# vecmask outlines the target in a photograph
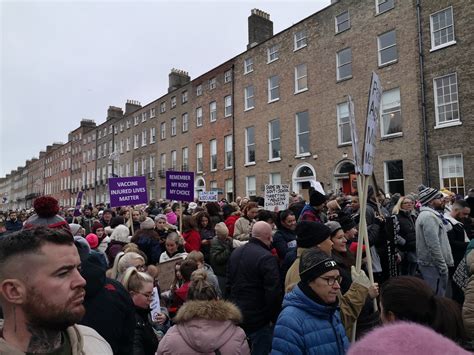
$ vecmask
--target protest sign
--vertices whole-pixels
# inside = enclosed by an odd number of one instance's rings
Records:
[[[82,200],[83,195],[83,191],[79,191],[76,202],[75,209],[73,215],[75,217],[77,217],[81,215],[81,211],[80,211]]]
[[[158,289],[157,287],[153,287],[153,298],[150,304],[151,314],[152,321],[153,320],[155,320],[159,313],[160,314],[161,313],[160,300],[160,296],[158,293]]]
[[[355,113],[353,101],[351,96],[349,94],[348,98],[349,114],[349,120],[351,132],[351,140],[355,165],[355,173],[358,174],[361,172],[361,160],[359,146],[358,138],[355,119]]]
[[[276,185],[265,184],[265,193],[264,198],[265,202],[264,205],[264,209],[272,211],[278,211],[283,210],[288,208],[289,199],[289,195],[290,189],[288,184]]]
[[[158,274],[157,278],[160,286],[161,292],[166,291],[170,289],[175,277],[175,268],[177,263],[183,261],[183,257],[176,257],[178,258],[173,258],[167,261],[157,264]]]
[[[136,177],[131,177],[109,178],[108,182],[109,186],[110,206],[115,207],[130,205],[147,204],[148,202],[148,196],[146,186],[146,178],[143,176],[134,176]]]
[[[199,201],[204,202],[217,202],[218,200],[218,192],[216,191],[200,191],[198,197]]]
[[[194,200],[194,172],[186,172],[166,171],[166,198],[170,200],[182,201],[186,201],[191,202]]]

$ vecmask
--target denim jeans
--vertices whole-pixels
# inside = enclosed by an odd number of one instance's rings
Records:
[[[273,326],[267,325],[251,333],[246,333],[250,341],[251,349],[251,355],[265,355],[270,353],[272,348],[273,330]]]
[[[420,271],[423,278],[438,296],[445,296],[447,287],[448,279],[448,274],[441,275],[436,267],[432,266],[428,266],[418,265]]]

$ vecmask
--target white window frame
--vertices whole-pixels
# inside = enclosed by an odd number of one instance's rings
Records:
[[[127,152],[130,151],[131,147],[131,139],[132,138],[128,137],[126,139],[126,150]],[[99,154],[100,156],[100,151]],[[99,147],[100,149],[100,146]]]
[[[134,171],[133,169],[134,176],[137,176],[138,175],[139,167],[139,161],[140,160],[136,159],[134,161]]]
[[[183,170],[184,166],[186,166],[186,170],[189,170],[189,151],[188,147],[183,147],[182,150],[182,163],[181,170]]]
[[[244,60],[244,75],[250,73],[254,71],[253,65],[254,65],[252,56]]]
[[[150,118],[154,118],[156,115],[156,111],[154,107],[152,108],[150,108]]]
[[[456,72],[439,77],[433,78],[433,88],[435,108],[435,114],[436,124],[435,129],[453,126],[460,125],[462,124],[460,115],[459,100],[459,92],[457,74]],[[447,103],[443,101],[443,106],[457,104],[457,113],[458,119],[453,119],[448,121],[440,122],[439,117],[439,101],[438,94],[437,96],[438,86],[437,81],[453,76],[455,77],[456,83],[456,94],[457,100],[454,100]],[[451,96],[452,95],[450,86],[454,85],[450,83],[449,88]],[[443,92],[447,88],[443,86]]]
[[[281,159],[281,131],[280,120],[277,118],[268,122],[268,150],[269,162],[280,161]],[[273,144],[276,142],[280,143],[279,144],[280,148],[278,151],[278,155],[277,157],[273,157]],[[273,131],[274,129],[273,124],[278,121],[279,130],[277,138],[273,138]]]
[[[378,59],[378,63],[379,67],[389,65],[398,61],[399,53],[398,54],[397,39],[396,31],[397,30],[393,29],[389,31],[387,31],[377,36]],[[381,52],[388,49],[396,46],[397,54],[396,58],[383,63],[380,61],[382,60],[381,56]],[[381,49],[380,41],[380,37],[381,37],[390,33],[392,32],[396,33],[395,34],[395,43],[382,48]]]
[[[401,98],[400,87],[388,90],[384,91],[382,95],[381,106],[381,110],[380,112],[381,116],[380,121],[381,137],[383,138],[401,136],[403,135],[403,125],[400,132],[396,132],[389,134],[385,134],[385,124],[384,115],[395,115],[398,111],[402,120],[402,126],[403,124],[403,119],[401,115]],[[387,97],[391,93],[398,91],[398,100],[391,103],[386,103]]]
[[[394,160],[384,161],[384,187],[386,192],[389,193],[390,190],[389,185],[390,182],[400,182],[400,181],[404,183],[404,177],[403,160],[401,159],[392,159]],[[388,177],[388,166],[387,168],[388,163],[396,162],[400,161],[402,164],[402,178],[392,179],[389,180]]]
[[[250,85],[244,88],[244,111],[247,111],[253,109],[255,106],[255,87],[252,85]],[[249,94],[250,90],[252,91],[251,95]]]
[[[162,153],[160,156],[160,170],[164,172],[165,170],[166,172],[166,153]]]
[[[255,133],[255,129],[254,125],[249,127],[245,128],[245,166],[251,165],[255,165],[256,163],[256,150]],[[253,161],[249,160],[249,157],[250,147],[253,147],[254,155],[254,159]],[[253,129],[253,142],[249,143],[249,129]]]
[[[226,135],[224,138],[224,143],[225,159],[224,168],[227,169],[232,168],[233,164],[233,136],[231,135]],[[230,152],[230,156],[229,158],[229,154]]]
[[[296,156],[300,157],[303,156],[309,156],[310,154],[310,136],[311,134],[310,130],[302,132],[300,132],[299,121],[299,114],[306,113],[308,117],[308,129],[310,129],[310,125],[311,125],[309,121],[310,120],[308,111],[302,111],[295,114],[296,126]],[[300,136],[304,134],[308,134],[309,137],[308,142],[308,151],[306,152],[301,152],[300,149]]]
[[[170,108],[172,109],[176,107],[177,105],[177,103],[176,96],[172,96],[170,100]]]
[[[176,150],[172,150],[170,156],[171,154],[171,170],[176,171],[177,169],[177,152]]]
[[[196,107],[196,127],[201,127],[203,124],[203,118],[202,116],[203,112],[202,107],[198,107],[197,109]]]
[[[226,72],[225,70],[224,77],[224,83],[228,83],[232,81],[232,70],[227,70]]]
[[[381,14],[386,12],[389,11],[395,7],[395,5],[394,0],[375,0],[376,12],[376,14]],[[391,2],[392,4],[392,6],[391,7],[386,9],[382,11],[380,11],[380,6],[387,2]]]
[[[217,86],[217,82],[215,77],[214,77],[210,79],[209,80],[209,90],[212,90],[216,88]]]
[[[297,94],[308,90],[308,78],[307,63],[302,63],[296,66],[295,65],[294,73],[295,85],[295,89],[294,94]],[[299,88],[299,81],[305,78],[306,80],[306,86],[302,88]],[[304,66],[305,70],[305,74],[301,75],[299,72],[299,68],[303,68]]]
[[[134,149],[138,149],[139,147],[139,134],[135,134],[134,137]],[[104,152],[104,156],[106,155]]]
[[[304,29],[299,31],[294,34],[294,51],[300,50],[301,49],[307,46],[307,31]]]
[[[134,126],[137,126],[139,124],[140,118],[138,115],[134,117]],[[106,131],[104,131],[104,136],[106,135]]]
[[[187,132],[189,128],[189,117],[188,113],[184,113],[183,115],[182,113],[182,133]]]
[[[161,104],[160,102],[160,113],[162,113],[166,112],[166,102],[162,102]]]
[[[203,164],[203,144],[201,143],[197,143],[196,146],[196,172],[198,173],[202,173],[204,165]]]
[[[176,117],[175,117],[171,119],[171,136],[176,136],[176,129],[177,121]]]
[[[338,144],[339,146],[351,144],[350,129],[349,127],[349,136],[347,141],[343,141],[342,139],[343,134],[342,133],[345,126],[350,126],[349,119],[349,106],[347,102],[343,102],[343,103],[338,104],[336,108],[337,119],[338,135]],[[342,115],[341,111],[348,114],[346,115]]]
[[[256,196],[257,195],[256,186],[257,186],[256,181],[256,176],[254,175],[250,176],[246,176],[246,197]]]
[[[280,49],[278,44],[275,44],[267,48],[267,64],[269,64],[279,59],[279,49]]]
[[[452,191],[451,189],[455,188],[458,194],[460,186],[457,182],[456,185],[451,185],[451,182],[448,187],[444,183],[444,179],[456,179],[462,178],[463,182],[462,188],[463,190],[462,195],[464,196],[466,193],[465,188],[466,190],[466,185],[464,171],[464,165],[463,156],[462,152],[457,154],[449,154],[438,156],[439,178],[439,185],[441,189],[445,188]],[[456,176],[444,176],[443,171],[443,161],[450,159],[456,158],[460,159],[460,163],[459,167],[461,171],[458,176],[456,171],[454,171],[453,175],[456,174]],[[458,166],[456,165],[453,167],[455,168]],[[446,169],[450,167],[448,166]],[[450,174],[450,172],[447,173]]]
[[[141,146],[143,147],[147,145],[147,131],[146,129],[142,131],[142,142]]]
[[[281,185],[281,174],[280,172],[276,172],[274,173],[269,173],[269,184],[276,185]],[[277,177],[279,178],[276,178]]]
[[[271,102],[279,101],[280,97],[280,78],[278,75],[274,75],[270,77],[269,77],[267,81],[268,83],[267,92],[268,90],[268,103],[273,103]],[[277,83],[275,84],[277,85],[272,86],[272,80],[276,78]],[[272,98],[272,92],[276,92],[276,97],[274,98]]]
[[[152,144],[156,142],[156,127],[151,127],[150,130],[150,144]]]
[[[350,15],[349,10],[345,10],[347,11],[344,11],[335,16],[335,32],[336,34],[349,30],[351,27],[350,19]],[[339,20],[340,17],[346,14],[347,12],[347,19],[340,21]],[[347,28],[344,28],[340,29],[346,22],[347,24]]]
[[[186,103],[188,100],[188,91],[186,90],[182,92],[181,96],[181,100],[182,104]]]
[[[149,171],[150,173],[154,173],[155,171],[155,155],[153,154],[149,156]]]
[[[352,78],[352,52],[351,47],[348,47],[341,50],[336,53],[336,67],[337,79],[338,81],[342,80],[346,80]],[[347,66],[350,65],[350,75],[348,75],[343,77],[342,78],[340,69],[343,67]],[[346,51],[350,51],[350,60],[346,62],[341,62],[341,58],[343,53],[348,52]]]
[[[217,119],[217,105],[216,101],[213,101],[209,103],[209,116],[210,122],[215,122]]]
[[[142,112],[141,115],[141,120],[142,124],[144,122],[146,122],[147,118],[147,116],[148,112],[144,111],[146,112]]]
[[[224,97],[224,117],[228,117],[232,116],[232,95],[229,95]]]
[[[203,92],[202,88],[202,84],[200,84],[196,86],[196,96],[201,96]]]
[[[141,175],[144,176],[146,175],[146,169],[147,161],[146,157],[142,157],[141,162]]]
[[[160,139],[162,140],[166,139],[166,122],[162,122],[160,125]]]
[[[216,139],[212,139],[209,144],[210,158],[210,171],[217,171],[217,141]]]

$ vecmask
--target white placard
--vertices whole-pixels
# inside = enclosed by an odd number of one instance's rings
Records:
[[[199,201],[204,202],[217,202],[218,200],[218,192],[216,191],[200,191],[198,197]]]
[[[151,314],[151,316],[152,320],[156,319],[157,315],[161,313],[160,300],[157,287],[154,287],[153,290],[153,298],[150,304]]]
[[[355,173],[357,174],[361,172],[361,159],[359,147],[359,143],[356,125],[355,116],[354,104],[350,95],[348,97],[349,119],[351,134],[351,140],[354,159],[355,165]]]
[[[380,80],[377,74],[373,71],[369,95],[366,125],[365,130],[362,173],[367,176],[371,176],[373,172],[374,164],[375,148],[377,133],[378,122],[380,117],[380,107],[382,95],[382,88]]]
[[[317,191],[324,195],[326,195],[326,194],[322,185],[319,181],[314,180],[310,180],[310,185]]]
[[[289,199],[289,195],[290,189],[288,184],[283,184],[279,185],[273,184],[265,184],[265,190],[264,201],[265,199],[264,209],[276,212],[282,210],[288,209]]]

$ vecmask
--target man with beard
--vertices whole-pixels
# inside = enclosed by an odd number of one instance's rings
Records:
[[[0,304],[4,313],[4,325],[0,332],[0,354],[19,354],[32,353],[55,354],[113,354],[109,344],[93,329],[75,324],[82,318],[85,312],[83,304],[85,293],[85,281],[80,274],[80,259],[71,234],[61,230],[40,227],[30,230],[23,230],[0,239]]]

